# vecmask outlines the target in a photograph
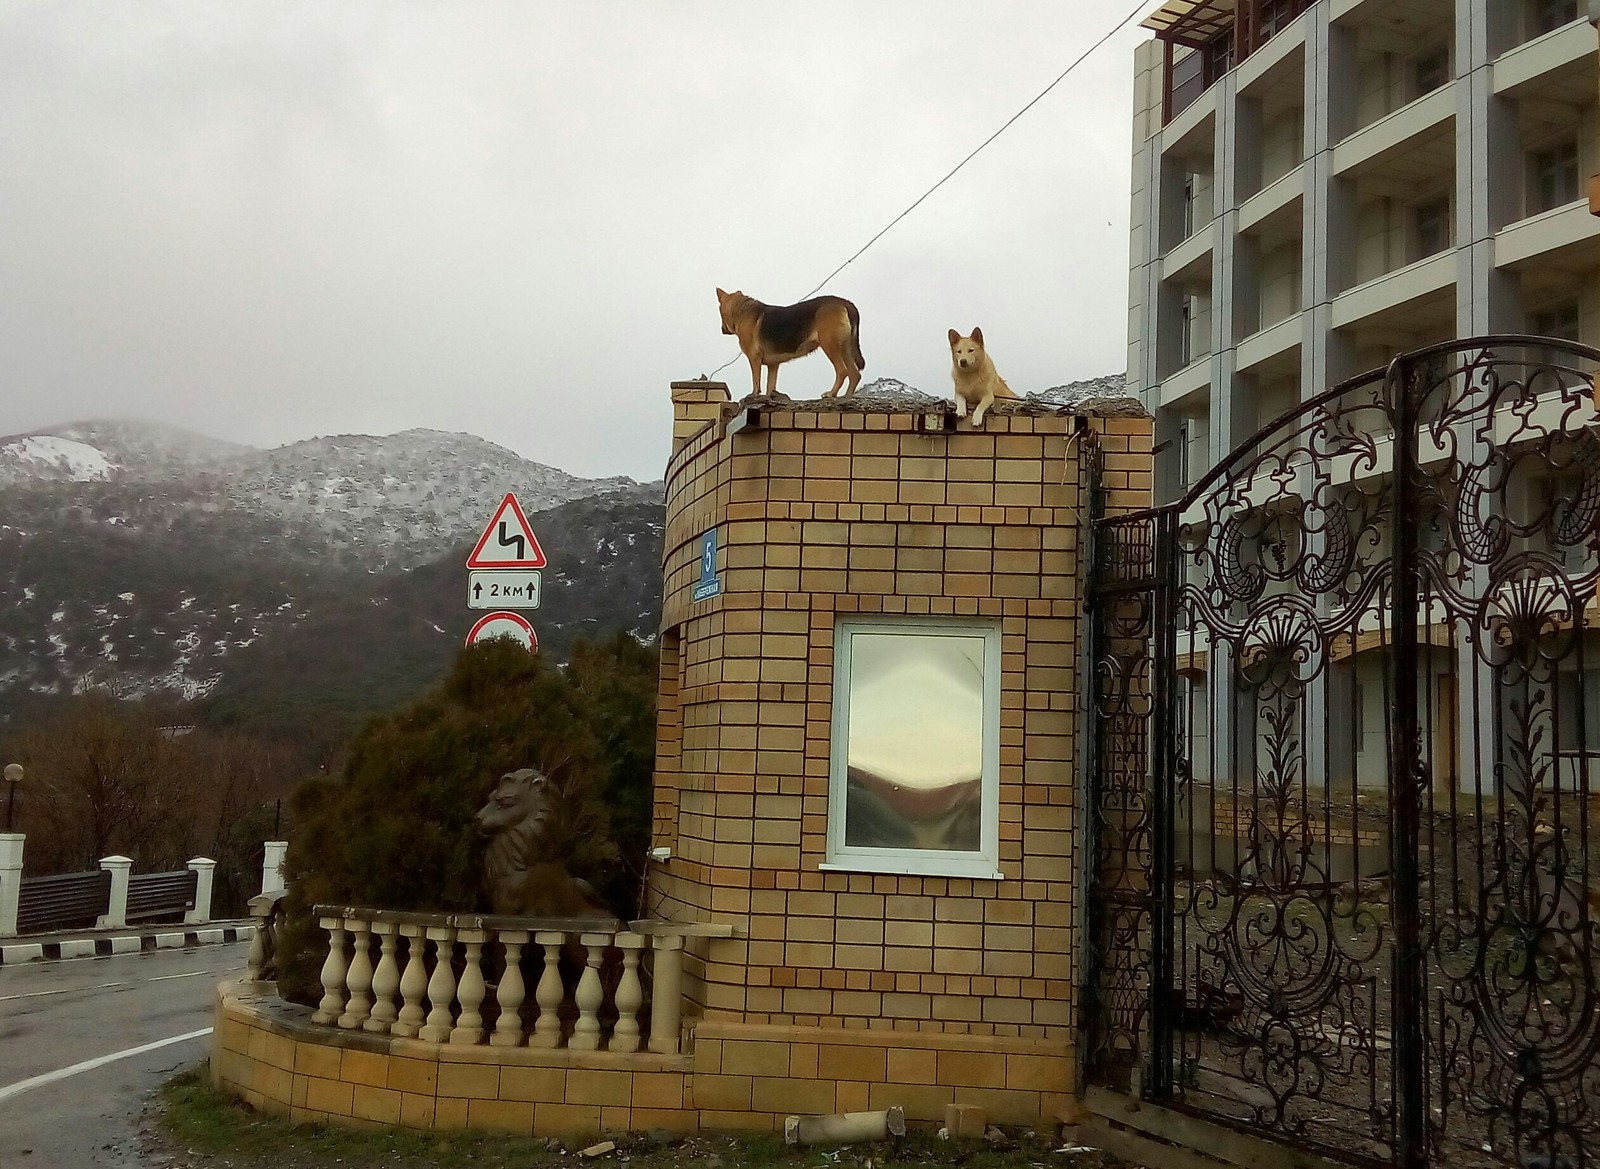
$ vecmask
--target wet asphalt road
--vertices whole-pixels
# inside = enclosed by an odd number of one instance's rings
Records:
[[[0,1166],[4,1169],[145,1169],[137,1151],[138,1114],[153,1090],[170,1075],[203,1059],[209,1050],[209,1034],[193,1037],[90,1067],[76,1066],[211,1027],[215,982],[243,968],[248,942],[142,954],[0,967]]]

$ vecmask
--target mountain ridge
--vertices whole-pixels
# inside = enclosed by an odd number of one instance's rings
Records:
[[[413,697],[443,669],[471,623],[465,595],[467,550],[506,492],[517,493],[551,559],[537,624],[545,650],[562,654],[573,637],[621,627],[649,640],[658,620],[662,487],[620,477],[587,480],[529,460],[477,436],[418,428],[387,436],[322,436],[263,451],[141,421],[88,420],[0,439],[0,722],[26,700],[96,688],[131,698],[160,693],[227,706],[232,721],[249,722],[253,703],[275,710],[334,710],[344,731],[365,714]],[[60,444],[17,451],[20,439],[41,437]],[[38,450],[68,457],[38,464]]]

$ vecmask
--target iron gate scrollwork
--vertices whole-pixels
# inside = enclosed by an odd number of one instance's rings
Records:
[[[1600,424],[1592,381],[1600,349],[1515,335],[1454,342],[1401,355],[1387,368],[1342,383],[1261,429],[1171,506],[1095,521],[1092,780],[1095,851],[1086,1037],[1090,1077],[1169,1105],[1360,1165],[1600,1166],[1600,695]]]

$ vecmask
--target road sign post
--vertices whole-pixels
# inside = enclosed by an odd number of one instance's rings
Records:
[[[513,609],[538,610],[541,600],[541,572],[548,560],[514,493],[507,493],[498,505],[468,558],[467,608],[493,610],[473,623],[465,642],[469,646],[497,637],[511,637],[531,652],[538,652],[538,639],[529,621]]]

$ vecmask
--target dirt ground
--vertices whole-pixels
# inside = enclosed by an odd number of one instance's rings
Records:
[[[550,1169],[592,1165],[599,1169],[831,1169],[891,1169],[902,1166],[912,1169],[1135,1169],[1101,1151],[1061,1145],[1034,1131],[992,1129],[986,1139],[944,1140],[931,1130],[917,1129],[897,1140],[829,1149],[789,1147],[775,1134],[701,1134],[684,1138],[664,1133],[618,1134],[570,1141],[463,1133],[420,1133],[388,1128],[348,1129],[320,1125],[302,1126],[263,1116],[211,1089],[201,1073],[190,1071],[167,1083],[142,1117],[138,1159],[145,1169],[336,1169]]]

